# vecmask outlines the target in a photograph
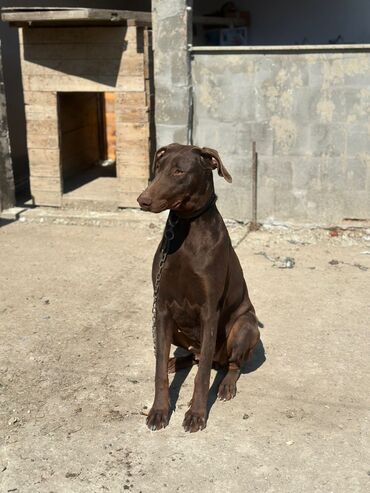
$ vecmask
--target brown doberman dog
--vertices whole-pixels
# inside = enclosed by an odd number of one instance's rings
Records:
[[[212,170],[217,169],[219,175],[229,182],[233,181],[216,150],[187,145],[171,144],[157,150],[154,160],[154,179],[138,198],[141,209],[157,213],[170,209],[163,239],[155,255],[153,263],[153,283],[156,288],[156,278],[160,276],[156,308],[156,365],[154,402],[147,418],[147,425],[152,431],[167,427],[169,419],[169,385],[168,374],[197,363],[199,366],[195,380],[193,397],[183,423],[185,431],[195,432],[206,428],[207,406],[211,367],[224,368],[227,372],[218,389],[218,397],[222,400],[229,400],[236,395],[236,385],[242,365],[250,356],[260,337],[257,318],[249,296],[241,267],[222,218],[216,206]],[[188,356],[169,359],[171,343],[188,351]],[[163,264],[163,250],[167,255]]]

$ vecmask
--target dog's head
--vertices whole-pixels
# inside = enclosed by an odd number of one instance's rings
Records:
[[[223,164],[217,151],[210,148],[176,144],[174,143],[157,150],[154,159],[152,173],[154,178],[150,185],[143,191],[137,199],[141,209],[157,213],[169,209],[188,214],[203,206],[213,194],[213,183],[212,170],[217,169],[220,176],[224,177],[226,181],[231,182],[232,178]]]

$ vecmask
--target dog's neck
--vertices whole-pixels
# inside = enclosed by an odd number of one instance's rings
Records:
[[[200,208],[192,212],[190,212],[186,214],[179,213],[176,211],[172,211],[171,209],[170,214],[171,214],[180,218],[181,219],[190,221],[195,219],[201,216],[202,215],[214,206],[217,200],[217,196],[213,191],[208,201]]]

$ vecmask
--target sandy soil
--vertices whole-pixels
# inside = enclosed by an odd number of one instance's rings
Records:
[[[351,232],[330,238],[328,231],[267,230],[245,235],[246,229],[237,225],[229,229],[244,269],[252,300],[264,325],[261,348],[238,382],[238,395],[229,403],[215,401],[215,385],[211,388],[208,428],[190,436],[180,426],[191,395],[195,371],[178,373],[171,385],[172,403],[176,409],[166,430],[152,433],[145,427],[145,416],[153,397],[153,356],[151,336],[151,259],[160,237],[163,220],[147,215],[144,221],[110,228],[12,223],[0,228],[0,433],[0,492],[9,492],[189,492],[303,492],[342,493],[370,491],[369,388],[370,254],[370,231]],[[278,256],[295,257],[294,269],[279,269],[271,260]]]

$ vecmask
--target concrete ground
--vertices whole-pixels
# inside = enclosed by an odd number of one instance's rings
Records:
[[[136,214],[136,220],[112,227],[17,223],[4,224],[0,229],[0,433],[0,492],[9,492],[173,492],[223,492],[345,493],[370,491],[369,388],[370,364],[369,310],[370,274],[370,230],[350,231],[331,237],[328,231],[265,230],[248,234],[243,226],[230,227],[259,318],[264,322],[261,347],[238,383],[238,394],[232,402],[215,401],[213,385],[210,395],[209,423],[205,431],[186,435],[181,425],[192,391],[195,368],[188,374],[180,371],[171,386],[172,403],[176,409],[166,430],[152,433],[145,427],[145,417],[153,398],[153,356],[151,336],[152,290],[150,280],[151,260],[162,231],[163,217]],[[295,258],[294,269],[280,269],[278,256]]]

